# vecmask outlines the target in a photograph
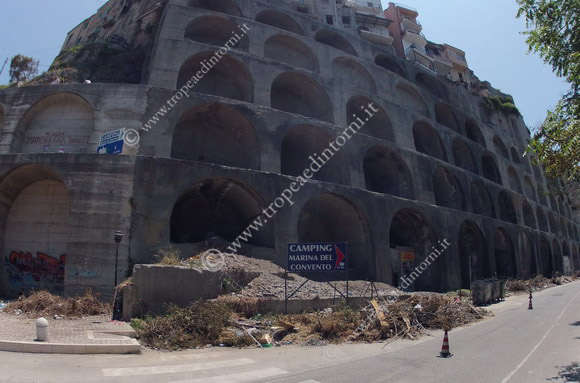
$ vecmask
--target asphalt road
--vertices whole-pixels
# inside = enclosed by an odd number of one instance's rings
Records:
[[[580,382],[580,281],[534,294],[534,310],[527,310],[527,296],[512,297],[505,302],[490,307],[495,317],[480,323],[454,330],[449,333],[452,358],[438,358],[442,340],[442,332],[436,332],[417,341],[401,341],[392,343],[383,349],[381,344],[345,345],[321,347],[285,347],[262,350],[258,349],[238,350],[215,348],[188,352],[166,353],[147,351],[141,356],[79,356],[0,353],[0,382],[18,383],[22,382],[121,383],[127,382],[152,383],[224,383],[269,382],[273,383],[408,382],[451,382],[458,383],[495,382],[499,383]]]

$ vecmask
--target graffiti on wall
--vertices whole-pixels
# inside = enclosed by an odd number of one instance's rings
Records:
[[[10,283],[13,288],[24,289],[47,289],[55,291],[61,291],[64,287],[64,282],[66,258],[66,253],[57,257],[53,257],[43,252],[37,252],[35,257],[30,252],[20,251],[12,251],[6,259],[6,264]]]

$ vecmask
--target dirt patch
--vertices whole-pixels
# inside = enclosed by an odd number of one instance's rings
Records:
[[[30,317],[46,316],[51,317],[56,316],[66,318],[78,318],[88,316],[111,315],[112,311],[112,304],[105,303],[101,300],[99,295],[87,290],[84,295],[77,297],[73,297],[67,298],[53,295],[47,291],[38,291],[34,292],[28,296],[22,296],[17,300],[8,303],[3,311],[8,314],[24,315]]]

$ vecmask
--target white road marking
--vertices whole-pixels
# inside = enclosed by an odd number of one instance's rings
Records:
[[[561,313],[541,339],[524,359],[516,368],[516,369],[509,374],[501,383],[507,383],[519,370],[527,361],[531,356],[539,347],[555,326],[561,318],[570,305],[576,298],[580,293],[579,291],[570,301],[566,306]]]
[[[311,380],[308,380],[299,382],[300,383],[320,383],[319,381]]]
[[[124,368],[112,368],[102,369],[103,375],[110,377],[141,375],[149,375],[173,373],[187,372],[212,369],[242,366],[255,363],[253,360],[246,358],[239,358],[241,359],[236,359],[212,362],[206,362],[190,364],[180,365],[159,366]]]
[[[226,357],[230,357],[231,354],[219,352],[213,353],[204,353],[192,354],[188,354],[170,355],[172,354],[164,355],[166,354],[159,355],[158,360],[163,361],[167,361],[181,359],[198,359],[211,358]]]
[[[188,380],[175,381],[169,383],[241,383],[248,382],[256,380],[269,378],[278,376],[288,374],[288,371],[283,370],[276,368],[269,368],[265,369],[225,375],[203,378]]]

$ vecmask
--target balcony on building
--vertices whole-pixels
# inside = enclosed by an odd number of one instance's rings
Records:
[[[402,15],[401,25],[401,29],[403,30],[407,29],[414,30],[420,32],[422,31],[422,26],[416,19],[406,15]]]
[[[425,47],[427,43],[427,41],[424,35],[419,31],[414,30],[409,28],[405,28],[404,30],[403,28],[403,39],[407,41],[410,44],[419,45],[417,46]]]
[[[418,64],[426,68],[431,71],[435,71],[433,64],[433,59],[427,53],[423,47],[412,44],[405,51],[405,56],[408,61]]]
[[[367,1],[361,0],[346,0],[343,4],[348,7],[353,8],[358,13],[370,15],[378,17],[384,17],[383,11],[380,6],[374,7],[376,6],[368,6],[373,4]]]
[[[394,40],[388,28],[392,21],[383,17],[379,17],[363,13],[356,11],[356,18],[359,36],[368,41],[377,44],[391,46]]]
[[[461,71],[462,70],[468,69],[468,66],[464,52],[456,48],[449,45],[445,45],[445,53],[446,57],[450,60],[455,68]]]
[[[428,41],[426,47],[426,51],[427,55],[433,59],[433,68],[440,74],[444,75],[448,75],[450,70],[453,68],[453,64],[450,60],[445,57],[445,53],[446,49],[445,46]]]

